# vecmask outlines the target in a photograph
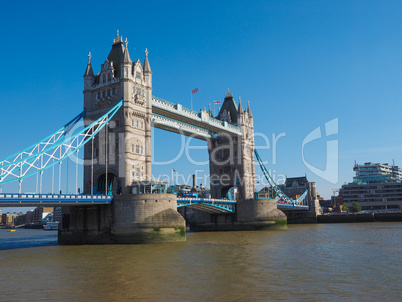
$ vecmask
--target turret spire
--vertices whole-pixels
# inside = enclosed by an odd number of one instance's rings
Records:
[[[239,95],[239,100],[238,113],[242,113],[241,114],[243,113],[243,109],[241,103],[241,98]]]
[[[145,53],[144,68],[144,73],[152,73],[148,59],[148,51],[146,47]]]
[[[117,37],[113,40],[113,44],[121,43],[122,41],[122,36],[119,36],[119,30],[117,30]]]
[[[252,118],[253,117],[251,111],[250,107],[250,103],[248,100],[248,106],[247,110],[249,115],[249,118]]]
[[[88,62],[84,76],[85,77],[90,76],[94,76],[94,75],[91,63],[91,56],[92,58],[91,52],[89,52],[88,57]]]
[[[124,44],[125,42],[124,56],[123,63],[132,63],[129,53],[127,45],[128,45],[127,37],[125,41]]]

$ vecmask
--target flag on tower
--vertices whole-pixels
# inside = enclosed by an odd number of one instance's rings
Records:
[[[214,101],[214,104],[221,104],[221,101]]]
[[[194,93],[198,92],[198,88],[194,88],[196,89],[192,90],[192,94],[196,94]]]

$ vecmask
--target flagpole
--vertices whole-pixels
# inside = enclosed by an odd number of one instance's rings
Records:
[[[193,92],[191,90],[191,110],[193,110],[193,106],[192,99]]]

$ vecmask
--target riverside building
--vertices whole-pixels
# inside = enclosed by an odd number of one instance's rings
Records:
[[[367,162],[362,165],[355,164],[353,169],[357,175],[353,178],[353,182],[342,186],[339,192],[339,196],[343,197],[343,202],[349,207],[351,206],[353,201],[357,201],[364,210],[395,209],[399,208],[402,204],[402,171],[398,166],[392,165]]]

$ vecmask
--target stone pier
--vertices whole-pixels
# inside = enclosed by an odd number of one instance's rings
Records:
[[[95,206],[91,207],[85,206],[80,206],[63,208],[62,222],[59,228],[58,240],[59,244],[124,244],[147,243],[170,242],[180,242],[186,240],[185,224],[185,220],[177,211],[177,200],[175,195],[171,194],[143,194],[139,195],[127,194],[125,195],[118,195],[114,197],[114,203],[110,205]]]
[[[285,214],[277,208],[276,200],[272,199],[251,199],[249,200],[242,200],[237,202],[236,214],[211,214],[197,210],[191,210],[193,215],[187,215],[191,231],[230,231],[253,230],[286,229],[287,229],[287,219]]]

